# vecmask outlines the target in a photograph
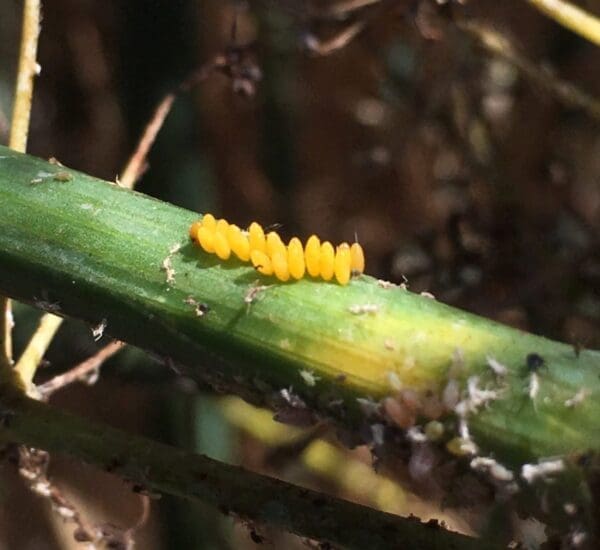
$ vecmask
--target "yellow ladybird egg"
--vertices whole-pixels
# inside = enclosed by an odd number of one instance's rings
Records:
[[[264,232],[262,226],[255,222],[253,222],[250,226],[248,230],[248,237],[251,251],[257,250],[266,254],[267,250],[266,245],[266,241]]]
[[[343,243],[337,247],[334,264],[334,270],[336,279],[340,285],[345,285],[349,283],[351,272],[351,260],[350,247],[347,243]]]
[[[212,232],[214,232],[216,228],[216,223],[217,223],[215,218],[212,214],[208,213],[209,214],[205,214],[201,220],[201,224],[205,227]]]
[[[192,240],[197,242],[197,233],[199,228],[203,226],[201,221],[195,221],[190,227],[189,231],[189,235]]]
[[[364,272],[365,262],[364,253],[362,248],[360,244],[355,242],[351,245],[350,249],[351,263],[351,270],[353,274],[361,274]]]
[[[241,234],[241,229],[235,224],[229,224],[226,235],[229,242],[230,241],[235,238],[236,234]]]
[[[333,278],[335,266],[335,252],[333,246],[330,242],[326,241],[321,246],[319,262],[319,273],[321,278],[327,281],[331,280]]]
[[[214,242],[214,233],[205,227],[203,226],[197,230],[197,238],[198,242],[204,251],[208,253],[215,253]]]
[[[267,253],[271,259],[277,251],[285,255],[286,253],[286,249],[284,244],[281,239],[277,233],[272,231],[267,234],[266,240]]]
[[[273,271],[276,277],[280,280],[284,282],[289,280],[290,276],[286,250],[285,252],[285,248],[283,251],[279,250],[275,251],[271,259]]]
[[[288,258],[288,264],[290,275],[295,279],[301,279],[305,273],[305,260],[303,247],[301,242],[296,236],[289,241],[287,252]]]
[[[252,250],[251,255],[251,262],[258,272],[264,275],[272,275],[273,271],[272,264],[270,258],[263,252],[259,250]]]
[[[318,277],[320,272],[320,260],[321,246],[319,238],[315,235],[312,235],[308,240],[305,247],[305,259],[306,269],[311,277]]]
[[[250,257],[250,245],[247,237],[238,226],[232,224],[229,227],[227,238],[232,252],[242,261],[249,261]]]
[[[229,259],[231,252],[231,248],[227,239],[226,236],[217,230],[214,235],[214,249],[215,253],[221,260],[225,260]]]
[[[229,227],[229,223],[224,219],[219,219],[216,223],[215,232],[222,234],[225,238],[227,235]]]
[[[206,252],[214,254],[221,260],[229,259],[232,253],[243,262],[251,261],[254,267],[263,275],[273,275],[281,281],[287,281],[291,278],[297,280],[302,279],[306,273],[313,277],[319,277],[327,282],[334,278],[341,285],[346,285],[352,276],[364,273],[365,261],[363,249],[357,242],[351,245],[343,242],[335,249],[329,241],[322,242],[314,234],[308,239],[304,247],[297,237],[292,238],[286,246],[275,231],[271,231],[266,236],[261,225],[254,221],[245,232],[236,225],[228,223],[225,219],[216,219],[212,214],[205,214],[201,219],[192,223],[189,229],[190,238]]]

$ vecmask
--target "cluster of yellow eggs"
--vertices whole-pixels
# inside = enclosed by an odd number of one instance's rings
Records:
[[[210,214],[206,214],[198,221],[193,223],[189,231],[191,239],[201,247],[205,252],[213,254],[223,260],[229,259],[233,253],[241,261],[251,263],[262,275],[273,276],[282,281],[304,278],[305,274],[328,281],[335,278],[340,285],[347,285],[352,275],[362,274],[364,270],[364,254],[361,246],[357,243],[352,244],[342,243],[336,248],[328,241],[321,243],[319,238],[314,235],[309,238],[304,246],[297,237],[292,238],[286,246],[276,232],[271,231],[266,234],[260,224],[253,222],[246,231],[222,219],[217,220]]]

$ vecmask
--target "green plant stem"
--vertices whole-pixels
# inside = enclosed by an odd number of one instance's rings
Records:
[[[134,490],[166,493],[207,503],[232,516],[258,523],[271,525],[302,536],[350,548],[469,549],[493,547],[484,542],[418,522],[416,518],[401,518],[260,475],[198,455],[193,454],[77,417],[35,400],[16,395],[11,398],[4,393],[2,402],[3,438],[17,443],[70,455],[118,475],[132,482]]]
[[[600,19],[569,2],[562,0],[526,0],[535,8],[566,28],[585,38],[591,42],[600,46]]]
[[[358,436],[364,426],[391,422],[378,404],[404,388],[441,402],[448,383],[458,383],[463,399],[478,388],[493,391],[496,397],[468,414],[468,426],[481,456],[492,456],[513,470],[515,479],[525,486],[519,472],[523,464],[558,455],[576,468],[579,456],[600,451],[600,353],[583,351],[486,320],[364,275],[345,286],[308,279],[286,284],[258,275],[249,265],[231,260],[225,263],[201,251],[188,240],[188,227],[199,215],[82,174],[0,147],[0,291],[44,309],[106,326],[104,333],[151,351],[199,381],[271,407],[293,409],[295,414],[330,417]],[[441,414],[447,430],[437,444],[442,452],[458,433],[453,406]],[[499,381],[488,365],[489,356],[505,365],[506,373]],[[535,373],[527,366],[531,353],[543,358],[543,365]],[[589,494],[582,494],[582,506],[589,503]],[[418,422],[427,422],[428,412]]]
[[[393,393],[389,374],[394,374],[404,386],[417,390],[443,388],[457,348],[464,357],[463,378],[472,373],[482,376],[490,372],[485,359],[489,355],[504,363],[512,374],[506,398],[495,402],[471,421],[483,432],[496,431],[504,416],[495,412],[520,406],[519,419],[512,418],[503,431],[503,453],[530,459],[589,448],[600,449],[599,408],[598,352],[584,351],[577,357],[572,347],[527,334],[469,314],[399,288],[385,288],[368,276],[344,286],[306,279],[286,285],[261,277],[248,265],[233,261],[223,262],[204,253],[188,241],[187,228],[198,215],[84,175],[0,147],[0,200],[5,207],[0,221],[0,289],[50,312],[82,318],[95,326],[105,321],[107,334],[150,350],[180,365],[196,378],[265,401],[289,387],[318,412],[342,418],[350,427],[361,423],[365,415],[356,397],[379,399]],[[525,400],[527,387],[526,356],[534,351],[545,358],[540,394],[535,405]],[[566,409],[563,403],[584,386],[592,394],[577,407]],[[300,370],[312,371],[320,380],[313,387],[303,381]],[[369,313],[355,313],[362,306],[375,308]],[[209,310],[199,316],[197,303]],[[68,172],[70,181],[61,181],[60,175]],[[256,292],[257,283],[267,287]]]

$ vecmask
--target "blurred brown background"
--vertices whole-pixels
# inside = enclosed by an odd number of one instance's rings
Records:
[[[42,71],[36,83],[29,152],[113,181],[121,171],[158,102],[198,67],[232,46],[249,45],[249,61],[263,73],[255,94],[248,98],[233,91],[231,80],[219,73],[178,98],[149,156],[149,167],[136,189],[191,209],[222,215],[241,226],[258,219],[265,225],[279,223],[284,236],[318,234],[334,241],[358,239],[367,251],[367,273],[397,282],[407,279],[411,291],[429,291],[442,301],[515,326],[580,346],[599,347],[600,313],[600,120],[563,102],[504,59],[491,55],[454,23],[458,18],[481,23],[509,38],[514,48],[541,70],[571,82],[594,97],[600,97],[600,49],[549,21],[521,0],[474,0],[440,6],[434,1],[380,1],[352,11],[353,2],[178,0],[54,0],[45,2],[39,57]],[[282,471],[265,465],[268,449],[230,424],[215,397],[201,393],[140,352],[127,349],[108,365],[96,387],[73,387],[56,397],[56,403],[132,430],[355,499],[365,499],[309,471],[291,457]],[[144,548],[210,548],[253,547],[247,530],[196,506],[164,498],[156,502],[137,544]],[[13,468],[6,464],[1,469],[0,548],[55,548],[78,547],[42,501],[26,493]],[[126,528],[137,521],[140,499],[118,480],[57,457],[51,473],[94,523],[113,522]],[[20,1],[0,0],[0,142],[5,143],[18,52]],[[68,322],[49,352],[46,377],[89,356],[97,347],[86,327]],[[35,323],[36,312],[19,306],[15,339],[22,348]],[[319,40],[324,46],[353,28],[362,30],[340,49],[321,56],[307,47]],[[291,541],[273,533],[266,540],[276,548]],[[579,4],[600,15],[600,2],[589,0]]]

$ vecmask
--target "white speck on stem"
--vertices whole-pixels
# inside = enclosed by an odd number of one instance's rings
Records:
[[[366,304],[362,305],[353,305],[348,308],[349,312],[355,315],[370,314],[374,315],[379,312],[379,306],[375,304]]]
[[[582,403],[590,394],[590,390],[585,388],[581,388],[572,398],[565,400],[564,405],[568,408],[573,408]]]
[[[502,377],[506,376],[508,372],[508,368],[504,365],[491,356],[487,356],[486,359],[487,364],[489,367],[497,376]]]

